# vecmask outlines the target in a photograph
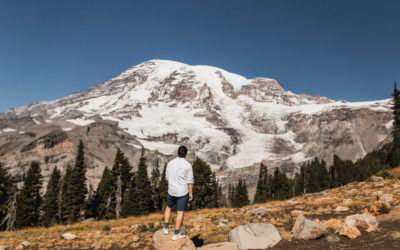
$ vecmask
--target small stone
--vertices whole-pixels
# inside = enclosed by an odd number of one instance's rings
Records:
[[[342,226],[339,232],[339,234],[347,237],[351,239],[354,239],[361,235],[360,231],[355,227],[351,226]]]
[[[387,204],[388,205],[390,205],[393,200],[394,196],[393,198],[393,195],[389,194],[380,194],[377,196],[377,200],[378,200]]]
[[[255,215],[263,215],[269,212],[269,210],[263,206],[261,206],[257,208],[252,211],[252,214]]]
[[[81,223],[84,224],[88,224],[94,220],[94,218],[89,218],[87,219],[82,221]]]
[[[97,236],[101,236],[103,234],[99,231],[96,231],[95,235]]]
[[[130,229],[134,229],[138,228],[138,224],[134,224],[130,226]]]
[[[393,232],[391,235],[392,239],[397,240],[399,240],[400,238],[400,232]]]
[[[61,236],[65,239],[70,240],[76,239],[78,237],[74,234],[70,233],[65,233]]]
[[[221,223],[218,224],[217,227],[226,227],[226,224],[225,224],[221,222]]]
[[[132,239],[134,243],[135,242],[138,242],[140,238],[138,237],[140,236],[134,235]]]
[[[337,235],[331,234],[326,237],[326,241],[331,242],[329,243],[339,242],[340,240],[340,239]]]
[[[384,178],[382,177],[375,176],[371,176],[370,179],[372,182],[380,182],[384,180]]]
[[[342,212],[347,211],[350,209],[347,207],[339,206],[335,208],[336,213],[337,212]]]
[[[354,201],[351,199],[345,199],[344,198],[343,203],[349,204],[347,203],[351,203]]]

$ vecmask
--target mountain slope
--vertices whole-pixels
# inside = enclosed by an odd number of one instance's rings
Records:
[[[255,166],[263,161],[270,168],[279,166],[291,176],[300,163],[318,155],[330,163],[334,152],[346,159],[355,160],[389,139],[391,122],[390,99],[355,103],[331,100],[324,97],[295,94],[286,90],[275,80],[267,78],[248,79],[215,67],[207,66],[193,66],[166,60],[152,60],[130,68],[116,77],[88,90],[53,101],[38,103],[16,108],[0,115],[0,159],[14,170],[14,175],[22,174],[29,159],[38,158],[49,170],[57,163],[62,169],[71,159],[78,140],[84,138],[91,168],[88,174],[91,179],[98,180],[104,166],[110,166],[116,146],[120,147],[134,163],[142,146],[149,150],[150,163],[157,167],[173,156],[179,144],[188,145],[191,159],[196,155],[207,161],[216,170],[220,170],[220,178],[235,176],[249,167],[252,174],[256,172]],[[249,179],[251,187],[253,181]]]

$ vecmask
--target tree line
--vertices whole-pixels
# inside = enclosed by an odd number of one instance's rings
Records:
[[[147,171],[146,161],[143,148],[136,172],[132,171],[133,167],[120,149],[118,148],[112,168],[105,167],[96,191],[90,185],[88,191],[85,176],[86,170],[83,141],[80,141],[78,148],[74,166],[72,167],[68,165],[64,175],[55,166],[52,172],[44,196],[40,194],[43,182],[39,163],[34,161],[30,165],[21,189],[17,190],[14,180],[7,172],[3,164],[0,164],[0,230],[10,230],[28,227],[43,226],[47,227],[57,224],[69,224],[89,218],[100,220],[106,220],[146,214],[164,209],[168,190],[168,185],[165,178],[166,165],[161,174],[154,168],[149,178]],[[226,205],[225,197],[222,193],[222,189],[209,165],[197,157],[193,163],[193,170],[195,182],[193,193],[194,199],[187,209],[215,208]]]

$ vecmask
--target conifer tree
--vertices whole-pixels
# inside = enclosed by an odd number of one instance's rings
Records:
[[[292,191],[291,184],[288,178],[285,174],[281,173],[280,172],[278,168],[276,168],[274,172],[274,174],[272,182],[272,189],[273,199],[278,200],[282,200],[290,198],[292,196],[291,191]]]
[[[204,161],[197,157],[194,162],[192,167],[193,167],[194,184],[193,191],[193,195],[194,199],[191,205],[193,209],[209,208],[215,206],[214,202],[214,193],[218,190],[214,190],[215,185],[213,182],[213,173],[209,165]]]
[[[33,161],[27,173],[27,176],[17,198],[16,224],[16,228],[39,226],[39,211],[42,200],[40,194],[40,190],[42,186],[42,177],[40,167],[38,162]]]
[[[96,193],[93,189],[92,185],[89,185],[88,197],[86,202],[85,209],[85,217],[86,219],[91,218],[96,218],[97,216],[97,208],[96,199],[95,197]]]
[[[61,172],[55,166],[52,173],[48,183],[46,191],[41,208],[41,212],[42,210],[40,221],[42,225],[47,227],[60,222],[59,221],[58,213],[60,202],[59,197],[59,193],[61,190],[60,182],[61,184]]]
[[[122,217],[126,217],[139,214],[138,213],[138,201],[137,194],[136,181],[136,177],[134,174],[131,179],[129,187],[127,192],[125,193],[124,202],[122,205],[122,211],[121,213]]]
[[[166,180],[166,170],[167,164],[165,164],[158,187],[158,207],[162,212],[165,208],[166,204],[166,200],[168,193],[168,184]]]
[[[0,230],[7,230],[8,228],[5,222],[10,220],[9,209],[10,211],[10,206],[12,205],[14,194],[16,191],[16,186],[14,185],[14,181],[12,177],[7,171],[2,163],[0,163]]]
[[[73,175],[72,171],[74,170],[72,168],[69,164],[66,169],[66,171],[62,179],[61,204],[60,214],[60,218],[61,222],[66,223],[68,224],[72,222],[71,219],[73,211],[73,204],[71,198],[74,194],[73,193],[73,189],[71,188]]]
[[[138,171],[137,172],[135,176],[135,184],[137,191],[137,196],[136,198],[138,203],[137,214],[148,214],[148,213],[153,211],[154,209],[154,202],[152,198],[152,190],[151,183],[148,177],[147,171],[147,167],[145,163],[144,151],[142,151],[142,155],[139,161]]]
[[[110,170],[106,166],[103,171],[102,177],[94,196],[94,201],[96,209],[95,208],[96,219],[114,219],[116,215],[115,214],[115,207],[112,203],[112,195],[115,194],[114,191],[115,186],[114,185],[114,179],[112,174]]]
[[[234,186],[230,184],[228,186],[228,197],[229,207],[235,207],[235,186]]]
[[[84,148],[82,140],[81,140],[78,147],[78,152],[76,157],[75,162],[74,168],[70,171],[70,175],[65,180],[63,185],[62,212],[62,220],[67,223],[72,223],[77,221],[81,218],[84,213],[86,204],[85,203],[86,199],[86,195],[88,191],[86,187],[86,176],[85,178],[86,169],[84,155]]]
[[[248,196],[248,192],[246,184],[244,180],[241,179],[243,178],[239,178],[238,183],[235,189],[235,196],[234,203],[234,207],[242,207],[249,204],[250,202]]]
[[[266,167],[262,162],[260,168],[259,172],[259,176],[257,184],[256,191],[254,198],[254,203],[263,203],[267,201],[267,188],[268,176],[268,172]]]
[[[392,110],[394,119],[392,128],[391,133],[393,137],[392,147],[388,156],[388,162],[389,164],[392,168],[400,165],[400,92],[397,88],[396,82],[394,82],[394,89],[392,94],[393,100]]]

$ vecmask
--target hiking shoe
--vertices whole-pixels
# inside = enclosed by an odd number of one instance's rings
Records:
[[[179,233],[178,234],[174,234],[172,237],[173,242],[174,241],[178,240],[183,239],[187,236],[185,235],[183,235]]]
[[[163,229],[163,233],[166,235],[170,234],[169,233],[169,228],[164,227]]]

